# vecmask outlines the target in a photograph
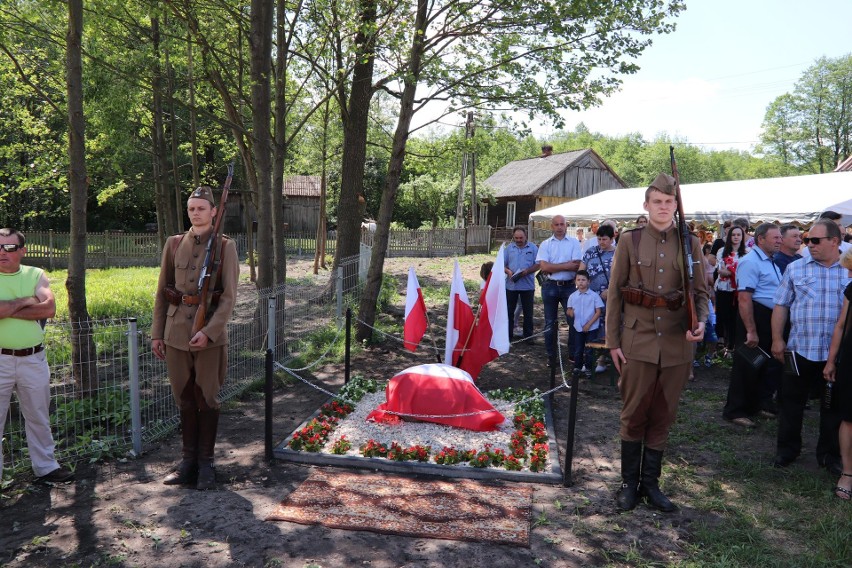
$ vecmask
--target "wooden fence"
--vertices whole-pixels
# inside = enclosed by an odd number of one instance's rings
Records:
[[[491,251],[491,232],[488,226],[473,226],[465,229],[405,230],[392,230],[388,250],[388,256],[397,257],[401,256],[430,257],[485,253]],[[129,233],[118,231],[101,233],[88,233],[86,263],[88,268],[99,268],[159,265],[161,249],[157,233]],[[70,234],[66,232],[44,231],[26,232],[27,242],[26,263],[51,270],[68,268],[70,245]],[[288,232],[285,235],[287,254],[301,256],[313,256],[316,248],[316,234]],[[235,240],[240,258],[245,258],[248,248],[246,234],[228,235]],[[326,245],[326,254],[334,255],[336,246],[336,233],[330,232]],[[364,245],[372,246],[373,233],[363,230],[361,240]]]
[[[462,229],[406,230],[390,230],[387,253],[387,257],[440,257],[491,252],[491,228],[487,226],[472,226]],[[362,229],[362,243],[373,247],[374,233]]]

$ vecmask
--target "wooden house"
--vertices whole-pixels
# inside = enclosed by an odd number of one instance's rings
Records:
[[[305,233],[315,233],[319,223],[321,188],[322,176],[298,175],[285,177],[283,188],[283,214],[284,222],[288,224],[287,231]]]
[[[627,188],[626,184],[604,161],[593,149],[583,149],[555,154],[545,152],[539,157],[514,161],[504,166],[487,179],[485,183],[496,191],[496,205],[490,206],[482,218],[487,218],[487,224],[495,228],[510,228],[516,225],[527,225],[530,214],[535,211],[591,195],[605,190]]]

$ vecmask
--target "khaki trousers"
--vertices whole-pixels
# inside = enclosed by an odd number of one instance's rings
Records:
[[[227,369],[227,346],[223,345],[198,351],[185,351],[166,346],[166,362],[173,396],[179,408],[183,408],[186,404],[186,397],[182,400],[182,395],[188,383],[192,380],[203,395],[203,401],[209,409],[219,409],[218,394],[225,380]],[[203,409],[202,401],[198,401],[198,410]]]
[[[630,360],[622,366],[622,371],[618,386],[622,397],[622,404],[620,434],[622,440],[644,442],[645,446],[655,450],[663,451],[666,446],[670,428],[676,419],[677,409],[682,391],[688,379],[691,362],[661,369],[658,364]]]

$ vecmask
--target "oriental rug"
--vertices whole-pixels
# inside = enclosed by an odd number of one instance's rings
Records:
[[[308,524],[319,524],[327,527],[429,538],[506,544],[529,547],[529,539],[532,489],[529,485],[484,483],[472,480],[420,479],[369,473],[349,473],[315,470],[298,488],[287,497],[267,519]]]

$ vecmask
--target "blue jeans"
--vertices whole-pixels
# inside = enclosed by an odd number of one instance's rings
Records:
[[[523,314],[523,337],[527,338],[533,335],[533,318],[534,296],[534,290],[519,291],[513,290],[507,290],[507,303],[509,318],[509,334],[510,340],[513,336],[514,316],[519,298],[521,303]]]
[[[559,312],[565,313],[569,296],[576,290],[576,288],[573,280],[560,286],[554,281],[548,280],[542,288],[542,294],[545,322],[545,341],[548,358],[555,356],[553,349],[553,334],[557,329]],[[566,320],[570,326],[573,324],[572,318],[568,318],[566,314]],[[571,332],[569,332],[569,346],[570,344]],[[562,308],[559,307],[561,303]]]

